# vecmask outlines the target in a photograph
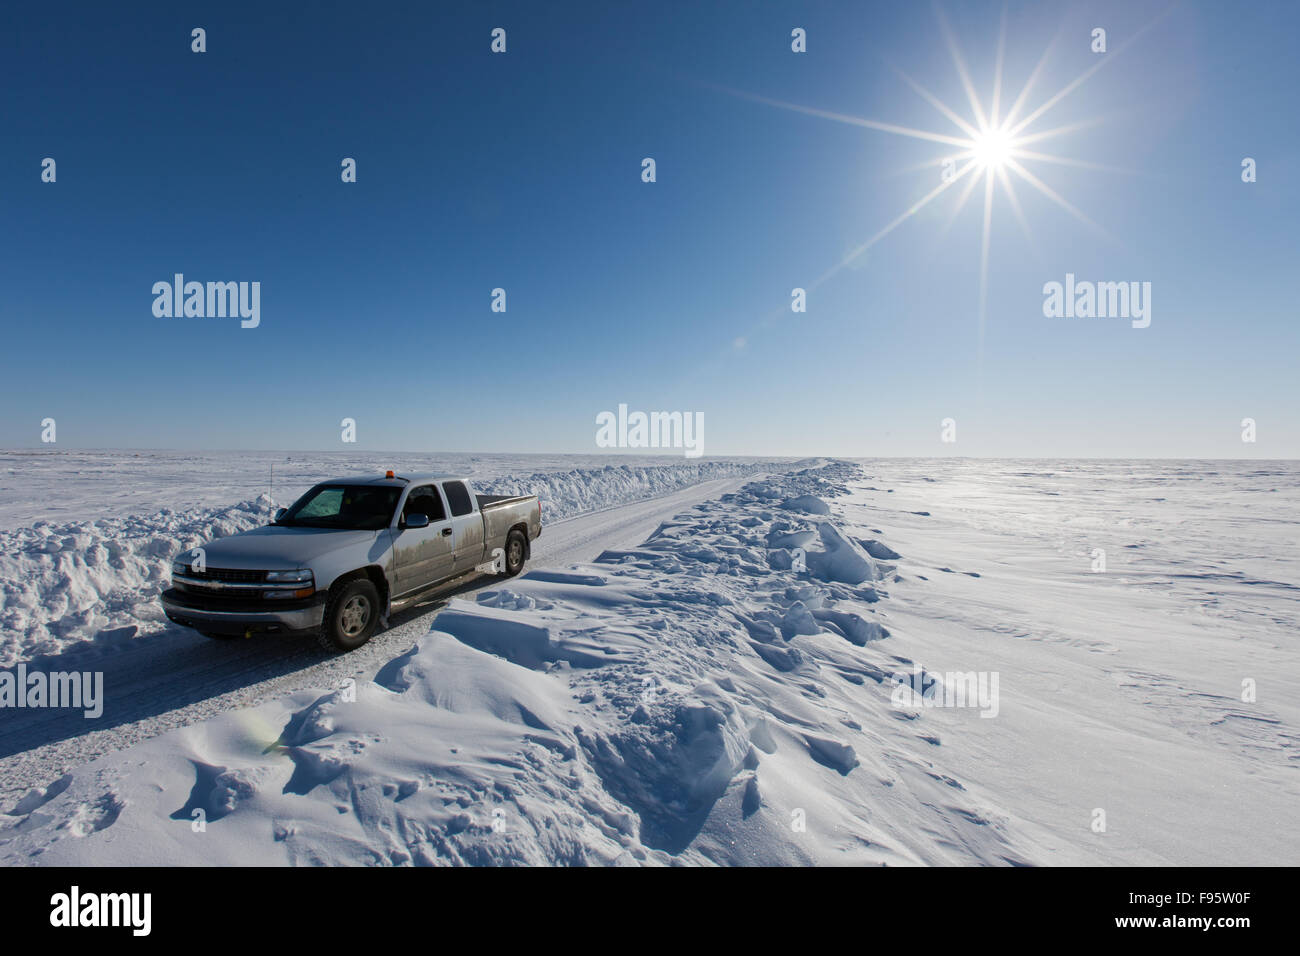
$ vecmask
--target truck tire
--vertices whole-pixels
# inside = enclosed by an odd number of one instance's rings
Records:
[[[515,528],[507,536],[505,547],[504,571],[502,576],[511,577],[518,575],[523,568],[527,552],[527,542],[523,532]]]
[[[363,645],[369,640],[378,624],[380,615],[378,590],[368,578],[357,578],[342,584],[333,589],[326,604],[324,616],[318,640],[323,648],[333,651],[350,651]]]

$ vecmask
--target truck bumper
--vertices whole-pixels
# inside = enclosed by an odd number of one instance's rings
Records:
[[[284,608],[266,607],[269,602],[262,600],[255,605],[247,604],[241,605],[215,601],[173,588],[163,592],[161,596],[162,607],[168,619],[174,623],[210,633],[227,634],[290,632],[310,631],[319,628],[323,620],[326,595],[323,591],[308,600],[287,602]]]

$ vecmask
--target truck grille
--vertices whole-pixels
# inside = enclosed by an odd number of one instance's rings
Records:
[[[185,577],[217,582],[240,583],[259,583],[265,580],[266,572],[259,570],[241,570],[214,568],[209,568],[201,572],[192,570],[187,571]]]

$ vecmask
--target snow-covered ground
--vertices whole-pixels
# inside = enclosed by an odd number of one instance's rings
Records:
[[[0,825],[0,861],[11,864],[298,864],[405,863],[1282,864],[1300,858],[1300,653],[1295,636],[1300,619],[1300,470],[1295,463],[987,462],[952,460],[846,462],[770,475],[666,519],[642,544],[610,549],[588,564],[544,567],[451,599],[421,634],[351,684],[301,691],[172,731],[85,765],[13,802]],[[960,699],[965,674],[985,693]]]
[[[0,668],[55,653],[77,643],[122,641],[165,627],[157,596],[168,584],[171,558],[212,538],[233,534],[267,523],[277,506],[290,503],[318,481],[336,476],[380,474],[391,467],[401,473],[444,471],[472,476],[481,494],[528,493],[540,496],[545,523],[662,495],[709,480],[752,474],[785,463],[747,459],[697,460],[579,456],[527,456],[310,455],[77,452],[7,452],[0,455],[0,519],[31,523],[0,532]],[[273,490],[268,482],[272,466],[278,475]]]

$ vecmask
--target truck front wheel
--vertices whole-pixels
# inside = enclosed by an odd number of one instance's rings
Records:
[[[319,638],[320,643],[326,650],[350,651],[363,645],[370,639],[379,621],[379,595],[374,585],[368,578],[358,578],[339,586],[331,593],[327,602]]]

